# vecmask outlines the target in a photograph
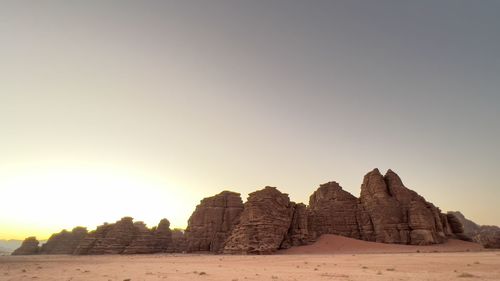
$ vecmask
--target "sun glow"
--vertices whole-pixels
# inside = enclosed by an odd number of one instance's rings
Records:
[[[185,227],[186,219],[192,211],[192,199],[179,188],[174,188],[169,184],[156,179],[152,180],[139,175],[134,175],[121,172],[74,168],[51,168],[22,173],[6,175],[0,175],[0,239],[22,239],[28,236],[35,235],[41,239],[46,239],[52,233],[57,232],[64,228],[70,229],[78,225],[86,226],[91,230],[104,222],[113,222],[124,216],[132,216],[136,220],[140,220],[151,226],[156,225],[161,218],[168,218],[171,222],[171,227]]]

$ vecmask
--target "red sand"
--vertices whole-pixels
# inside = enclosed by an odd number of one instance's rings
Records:
[[[424,246],[389,244],[371,242],[335,235],[327,234],[321,236],[314,244],[303,246],[293,247],[289,249],[279,251],[278,254],[337,254],[360,253],[413,253],[418,251],[423,252],[454,252],[477,251],[483,250],[482,246],[476,243],[475,243],[452,239],[443,244]]]

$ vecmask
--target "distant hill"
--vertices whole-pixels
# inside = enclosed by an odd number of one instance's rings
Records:
[[[0,239],[0,254],[9,254],[14,250],[20,246],[22,244],[22,240],[18,240],[12,239],[8,240]]]
[[[479,225],[472,221],[468,219],[460,212],[456,211],[457,212],[447,212],[454,215],[463,225],[465,234],[469,236],[476,242],[482,244],[486,248],[493,248],[500,249],[500,227],[496,226],[486,225]]]

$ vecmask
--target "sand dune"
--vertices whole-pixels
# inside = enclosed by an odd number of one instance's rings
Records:
[[[279,254],[338,254],[361,253],[413,253],[418,251],[421,252],[454,252],[477,251],[483,250],[482,246],[476,243],[475,243],[452,239],[443,244],[424,246],[388,244],[364,241],[336,235],[327,234],[321,236],[314,244],[303,246],[294,247],[286,250],[279,251]]]

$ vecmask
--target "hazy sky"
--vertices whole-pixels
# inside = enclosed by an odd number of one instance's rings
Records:
[[[184,227],[198,200],[226,189],[241,192],[243,196],[266,185],[276,186],[296,201],[305,202],[320,183],[335,180],[357,197],[364,173],[376,167],[395,170],[407,185],[444,210],[459,210],[480,224],[500,224],[500,181],[500,1],[367,1],[205,1],[0,1],[0,238],[21,238],[33,234],[41,238],[61,229],[81,225],[90,227],[128,215],[153,225],[166,216],[174,226]]]

